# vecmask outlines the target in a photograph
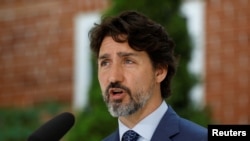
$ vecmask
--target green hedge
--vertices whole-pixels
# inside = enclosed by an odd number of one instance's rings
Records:
[[[34,107],[22,108],[0,108],[0,141],[26,141],[29,135],[36,129],[42,125],[44,121],[49,119],[46,119],[54,116],[66,105],[59,104],[55,102],[45,103]],[[46,116],[47,118],[45,119],[42,118]]]

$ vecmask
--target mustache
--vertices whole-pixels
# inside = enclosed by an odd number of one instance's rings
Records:
[[[118,88],[122,89],[131,96],[131,92],[129,88],[123,85],[118,82],[111,82],[108,86],[105,91],[105,94],[108,95],[109,93],[109,89],[112,88]]]

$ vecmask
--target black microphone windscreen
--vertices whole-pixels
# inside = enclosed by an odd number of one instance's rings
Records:
[[[52,119],[48,121],[40,127],[33,133],[29,136],[28,141],[59,141],[73,125],[75,121],[74,115],[68,112],[64,112],[64,113],[58,115]]]

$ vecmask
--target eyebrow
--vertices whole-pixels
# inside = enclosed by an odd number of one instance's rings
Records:
[[[109,58],[110,55],[108,54],[104,54],[100,56],[99,55],[98,60],[100,60],[104,59]]]
[[[131,52],[118,52],[117,55],[121,57],[134,56],[138,56],[138,54]],[[100,60],[105,59],[110,57],[110,55],[108,54],[104,54],[100,56],[99,55],[98,60]]]
[[[118,52],[118,54],[117,52],[118,56],[122,57],[133,56],[137,56],[138,54],[131,52]]]

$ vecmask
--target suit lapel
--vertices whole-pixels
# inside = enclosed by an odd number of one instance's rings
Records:
[[[119,130],[118,129],[115,131],[110,135],[101,141],[119,141]]]
[[[171,137],[179,132],[179,127],[178,129],[179,121],[179,117],[171,107],[171,106],[168,105],[168,109],[161,120],[152,137],[151,141],[157,141],[162,140],[167,141],[171,141]]]
[[[119,130],[116,130],[116,131],[110,140],[111,141],[119,141]]]

